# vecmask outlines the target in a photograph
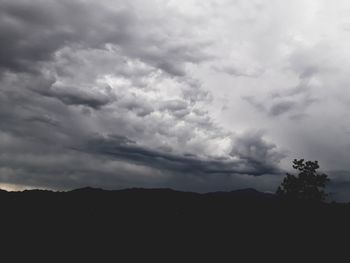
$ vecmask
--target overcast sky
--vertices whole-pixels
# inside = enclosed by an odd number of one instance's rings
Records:
[[[204,192],[252,187],[262,191],[275,191],[295,157],[319,161],[322,169],[328,172],[332,180],[330,190],[334,199],[350,200],[350,155],[350,2],[343,0],[206,0],[0,0],[0,187],[7,189],[42,188],[65,190],[86,186],[116,189],[131,187],[161,187]]]

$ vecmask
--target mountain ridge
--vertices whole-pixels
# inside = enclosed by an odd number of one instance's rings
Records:
[[[275,194],[264,192],[259,191],[253,188],[246,188],[228,191],[220,191],[204,192],[202,193],[193,191],[189,191],[177,190],[170,188],[149,188],[135,187],[119,189],[106,189],[95,187],[85,186],[87,187],[75,188],[71,190],[64,191],[60,191],[40,189],[27,189],[19,191],[9,191],[4,189],[0,189],[0,192],[5,193],[32,193],[36,192],[41,193],[75,193],[79,192],[83,193],[92,192],[106,192],[110,193],[123,192],[163,192],[184,193],[188,193],[202,195],[210,195],[233,194],[268,195],[270,196]]]

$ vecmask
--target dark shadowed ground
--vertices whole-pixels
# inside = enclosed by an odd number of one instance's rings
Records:
[[[118,191],[107,191],[90,188],[86,188],[67,192],[34,191],[14,192],[0,191],[2,252],[7,252],[13,249],[17,252],[11,254],[12,258],[27,256],[37,258],[66,260],[76,258],[97,258],[96,262],[105,257],[116,260],[126,256],[129,259],[142,259],[147,262],[151,259],[161,259],[167,262],[175,259],[179,262],[196,261],[202,259],[219,262],[226,258],[232,261],[241,257],[248,259],[270,259],[284,255],[296,261],[305,253],[313,258],[323,256],[332,249],[340,250],[331,256],[336,258],[349,241],[350,205],[344,204],[326,204],[293,202],[278,199],[275,195],[261,193],[251,189],[229,192],[222,192],[203,194],[179,192],[168,189],[134,189]]]

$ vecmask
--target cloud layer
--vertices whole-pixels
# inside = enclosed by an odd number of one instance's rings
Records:
[[[0,67],[0,182],[5,185],[67,189],[88,185],[109,188],[120,188],[133,186],[152,187],[170,187],[189,190],[206,191],[252,187],[267,191],[273,191],[282,178],[282,170],[287,168],[291,159],[302,157],[319,160],[329,170],[336,169],[346,171],[350,169],[344,157],[349,149],[348,135],[350,127],[346,122],[349,93],[345,90],[348,80],[347,59],[350,55],[346,48],[349,38],[346,11],[350,6],[342,0],[336,6],[324,1],[250,1],[185,1],[153,0],[147,2],[147,7],[142,0],[123,1],[54,0],[0,0],[0,30],[1,34]]]

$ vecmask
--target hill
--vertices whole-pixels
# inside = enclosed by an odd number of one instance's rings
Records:
[[[176,191],[169,189],[132,189],[113,191],[90,188],[83,188],[67,192],[56,192],[36,190],[17,192],[0,191],[0,197],[2,236],[8,244],[17,245],[23,241],[25,246],[33,245],[33,238],[39,238],[41,246],[67,246],[82,251],[88,249],[101,250],[113,247],[119,251],[115,246],[125,249],[145,249],[155,252],[177,250],[182,251],[191,248],[191,252],[202,250],[208,247],[212,250],[226,250],[233,246],[240,247],[239,251],[249,248],[267,250],[272,246],[276,249],[286,249],[290,245],[300,248],[307,246],[311,249],[310,244],[317,244],[317,249],[321,249],[325,238],[332,240],[347,237],[349,233],[350,207],[345,204],[323,204],[292,202],[278,199],[275,195],[263,193],[250,189],[228,192],[219,192],[203,194]]]

